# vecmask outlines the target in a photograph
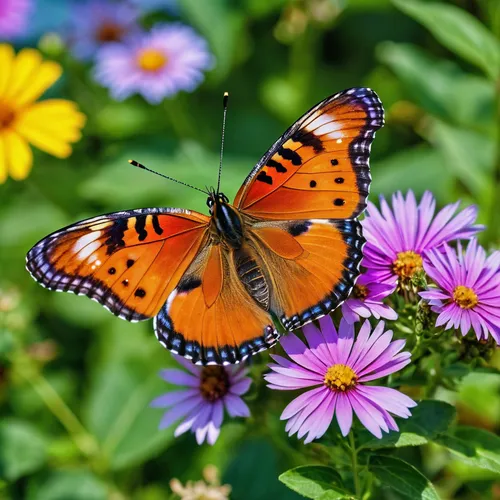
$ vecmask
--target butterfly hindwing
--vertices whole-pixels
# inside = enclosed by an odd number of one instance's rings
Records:
[[[86,295],[100,303],[116,315],[131,321],[144,320],[155,316],[205,241],[209,218],[201,214],[185,210],[164,208],[151,208],[114,213],[82,221],[49,235],[33,247],[27,255],[27,268],[34,278],[44,286],[52,290],[72,292],[81,295]]]
[[[270,309],[286,330],[293,330],[330,312],[347,298],[359,273],[359,267],[362,256],[362,247],[364,243],[359,222],[355,220],[317,220],[305,220],[276,222],[260,221],[253,225],[251,231],[253,244],[259,264],[264,270],[270,289]],[[269,231],[270,226],[274,231]]]
[[[236,363],[250,355],[272,346],[278,337],[270,314],[250,296],[240,278],[240,265],[236,262],[237,254],[220,245],[216,244],[204,249],[186,272],[177,286],[171,293],[155,320],[155,332],[158,339],[163,346],[200,364],[219,364]]]
[[[384,124],[383,106],[374,91],[366,88],[354,88],[342,92],[326,99],[313,108],[288,129],[254,168],[238,192],[234,203],[239,209],[257,217],[278,220],[315,218],[348,219],[358,216],[365,207],[370,183],[369,162],[370,147],[376,131]]]

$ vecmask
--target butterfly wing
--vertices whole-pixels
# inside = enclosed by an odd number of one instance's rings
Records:
[[[248,356],[271,346],[276,342],[278,335],[269,312],[262,308],[251,297],[240,280],[238,271],[241,266],[236,261],[236,255],[221,244],[216,244],[205,248],[192,264],[176,287],[171,293],[155,320],[155,332],[160,343],[165,347],[190,359],[197,364],[223,364],[239,362]]]
[[[206,242],[209,218],[201,214],[180,209],[160,208],[150,208],[113,213],[82,221],[62,229],[48,236],[35,245],[27,255],[27,268],[35,280],[51,290],[66,291],[90,297],[100,303],[114,314],[130,321],[144,320],[155,316],[190,264]]]
[[[384,123],[383,107],[376,93],[366,88],[353,88],[327,98],[314,107],[286,131],[254,168],[237,194],[234,204],[241,210],[256,217],[278,220],[301,219],[349,219],[358,216],[365,207],[371,179],[369,171],[369,152],[375,133]]]
[[[347,298],[359,273],[359,267],[362,256],[362,247],[364,243],[359,222],[355,220],[318,220],[309,220],[271,222],[262,220],[254,223],[250,231],[252,244],[256,261],[266,277],[269,290],[269,308],[280,321],[286,330],[293,330],[330,312]]]

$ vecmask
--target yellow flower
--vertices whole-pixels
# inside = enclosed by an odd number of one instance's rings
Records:
[[[36,49],[24,48],[16,56],[11,46],[7,44],[0,44],[0,184],[6,181],[8,174],[17,181],[26,178],[32,168],[33,158],[30,144],[58,158],[67,158],[72,152],[70,144],[81,139],[81,131],[86,119],[74,102],[62,99],[51,99],[35,102],[61,75],[62,69],[60,65],[51,61],[43,61],[41,55]]]

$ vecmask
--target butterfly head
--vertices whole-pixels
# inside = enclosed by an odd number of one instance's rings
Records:
[[[229,200],[226,195],[220,192],[218,194],[213,188],[209,190],[209,195],[206,202],[209,209],[210,215],[214,215],[217,207],[218,206],[229,203]]]

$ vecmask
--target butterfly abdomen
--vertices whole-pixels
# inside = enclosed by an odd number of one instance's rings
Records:
[[[254,258],[243,251],[235,252],[235,262],[238,276],[248,292],[265,310],[269,310],[269,287],[261,269]]]

